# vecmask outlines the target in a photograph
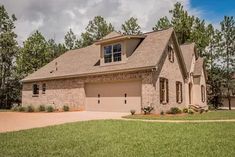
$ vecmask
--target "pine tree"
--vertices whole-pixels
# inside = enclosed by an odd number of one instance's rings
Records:
[[[65,42],[65,45],[68,50],[71,50],[75,48],[76,35],[73,33],[72,29],[69,29],[69,30],[66,34],[64,38]]]
[[[107,23],[104,18],[100,16],[95,16],[93,20],[89,21],[89,23],[87,27],[85,32],[81,34],[81,39],[77,40],[76,43],[76,47],[80,47],[79,48],[87,46],[92,44],[93,42],[98,40],[102,38],[111,32],[114,31],[114,27],[110,24],[112,23]]]
[[[11,82],[14,78],[12,77],[14,77],[12,73],[14,70],[14,58],[16,57],[18,50],[18,45],[16,39],[17,35],[13,32],[15,27],[14,23],[16,19],[15,15],[9,16],[4,6],[0,4],[0,108],[4,108],[9,107],[9,106],[11,102],[12,92],[10,88]]]
[[[123,34],[128,35],[137,35],[142,34],[141,29],[142,28],[138,25],[137,20],[139,19],[132,17],[128,20],[124,22],[126,23],[122,24],[122,28]]]
[[[24,77],[31,73],[32,73],[46,64],[51,60],[50,52],[48,46],[48,44],[46,40],[42,34],[38,31],[37,31],[29,37],[23,44],[23,48],[21,48],[20,53],[20,54],[17,59],[17,64],[19,73],[21,73],[22,77]]]
[[[225,16],[223,21],[220,23],[221,25],[222,41],[220,47],[221,45],[222,51],[221,60],[224,65],[224,68],[226,72],[225,77],[225,85],[227,89],[227,97],[229,104],[229,110],[231,110],[231,89],[232,89],[234,85],[232,81],[232,75],[234,74],[235,60],[235,22],[233,16],[230,17],[226,16]]]
[[[168,16],[163,16],[165,17],[160,18],[158,22],[157,20],[157,24],[151,29],[155,30],[159,30],[166,29],[172,27],[172,25],[170,21],[167,17]]]

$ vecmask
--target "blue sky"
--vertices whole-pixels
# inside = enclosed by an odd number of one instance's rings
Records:
[[[235,0],[191,0],[190,3],[191,7],[200,11],[200,14],[202,18],[203,18],[209,22],[215,23],[219,24],[220,21],[222,21],[225,15],[230,16],[235,16]]]

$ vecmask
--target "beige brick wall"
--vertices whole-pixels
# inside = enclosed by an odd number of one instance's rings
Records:
[[[149,86],[152,86],[152,76],[151,71],[141,71],[139,72],[121,73],[117,74],[101,75],[69,79],[65,79],[46,81],[41,82],[23,83],[22,98],[22,102],[23,106],[32,105],[36,107],[40,105],[52,105],[56,108],[60,108],[64,105],[67,105],[74,109],[85,109],[85,93],[84,84],[87,83],[111,82],[120,81],[142,80],[142,105],[148,103],[151,92]],[[32,91],[32,85],[35,83],[39,84],[39,95],[36,97],[33,96]],[[42,95],[42,84],[46,82],[46,93]]]
[[[155,112],[158,113],[162,111],[166,112],[168,110],[172,107],[178,107],[182,109],[182,108],[186,107],[185,102],[185,90],[184,85],[185,81],[183,77],[183,75],[180,68],[178,56],[176,55],[176,51],[175,49],[174,58],[175,56],[174,61],[173,63],[169,61],[167,52],[165,52],[163,58],[162,62],[163,64],[158,67],[162,69],[161,70],[160,73],[155,73],[154,76],[156,78],[154,82],[154,87],[155,85],[154,92],[154,96],[153,101],[155,108]],[[166,104],[162,104],[160,103],[159,80],[160,77],[163,77],[168,79],[169,93],[169,102]],[[178,81],[182,82],[183,102],[181,103],[177,103],[176,100],[176,81]]]

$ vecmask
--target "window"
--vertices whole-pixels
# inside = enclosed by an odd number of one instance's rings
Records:
[[[98,104],[100,104],[100,94],[98,94]]]
[[[176,81],[176,102],[178,103],[182,103],[183,99],[183,96],[182,93],[183,95],[182,90],[182,83],[178,81]]]
[[[113,45],[113,60],[114,62],[121,61],[121,44],[115,44],[117,45]]]
[[[105,63],[109,63],[112,62],[112,46],[105,46],[104,49],[104,61]]]
[[[33,95],[35,95],[39,94],[39,85],[35,84],[33,84]]]
[[[44,82],[42,85],[42,94],[45,94],[46,90],[46,84]]]
[[[104,63],[116,62],[121,61],[121,44],[113,44],[115,45],[104,46]]]
[[[160,78],[160,103],[168,103],[169,101],[169,94],[168,83],[168,79],[164,78]]]
[[[170,44],[168,47],[168,55],[169,61],[173,63],[174,61],[174,51],[172,46]]]
[[[202,84],[201,86],[201,101],[204,102],[205,102],[205,88]]]

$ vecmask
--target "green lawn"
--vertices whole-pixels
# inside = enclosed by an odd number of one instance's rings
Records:
[[[176,156],[185,157],[183,156],[192,157],[235,157],[235,123],[231,122],[221,123],[182,123],[178,124],[172,123],[152,123],[136,121],[108,120],[104,120],[102,121],[93,121],[72,123],[61,125],[22,131],[17,132],[5,133],[0,134],[0,156],[7,157],[21,156],[25,157],[30,156],[41,156],[45,157],[50,156],[64,156],[69,157],[71,156],[84,157],[145,157],[157,156],[166,157]]]
[[[12,110],[9,109],[0,109],[0,112],[8,112]]]
[[[192,115],[187,114],[183,115],[160,116],[161,115],[132,115],[126,116],[123,118],[138,119],[148,119],[155,120],[153,119],[160,120],[214,120],[231,119],[235,119],[235,110],[227,111],[229,110],[218,110],[216,111],[212,111],[205,113],[202,114],[196,113]]]

